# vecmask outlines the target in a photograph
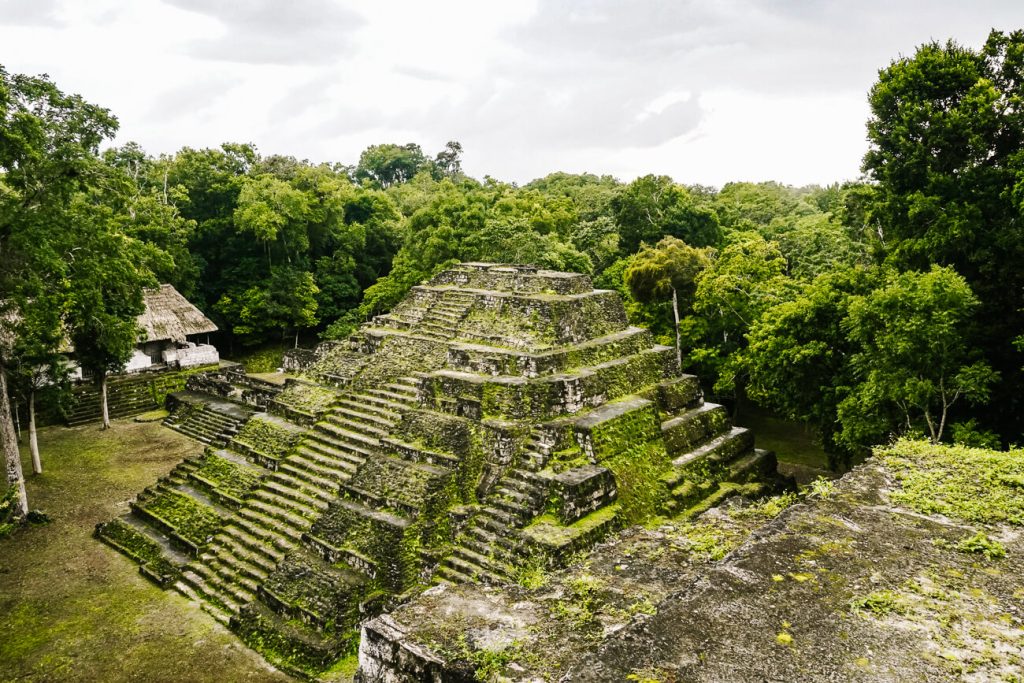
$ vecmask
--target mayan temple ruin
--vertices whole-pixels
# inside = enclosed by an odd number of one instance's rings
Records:
[[[197,439],[196,454],[136,497],[128,514],[98,526],[97,536],[138,562],[144,575],[197,601],[279,668],[312,678],[358,649],[361,626],[440,584],[515,585],[524,566],[558,566],[618,530],[657,516],[693,516],[735,495],[758,496],[778,486],[774,454],[756,449],[750,431],[732,426],[725,407],[704,401],[697,377],[681,374],[672,348],[656,344],[648,330],[630,326],[618,293],[594,289],[588,276],[524,267],[466,262],[446,270],[347,339],[288,353],[280,377],[255,377],[230,364],[189,377],[187,390],[170,396],[167,426]]]

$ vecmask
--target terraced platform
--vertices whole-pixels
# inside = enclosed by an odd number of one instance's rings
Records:
[[[618,294],[593,289],[587,276],[491,264],[461,264],[418,287],[389,314],[380,316],[346,340],[291,354],[285,366],[302,377],[235,392],[228,379],[196,382],[219,391],[221,398],[199,393],[179,395],[168,425],[196,438],[206,449],[138,496],[130,516],[100,526],[99,536],[137,560],[148,576],[197,600],[280,667],[312,676],[356,648],[360,623],[437,582],[481,581],[499,585],[515,581],[524,565],[557,563],[594,545],[612,531],[656,514],[693,514],[734,494],[754,495],[776,485],[774,456],[754,448],[750,432],[730,425],[724,408],[704,402],[697,378],[679,373],[673,349],[656,344],[648,331],[629,326]],[[221,397],[245,396],[247,407]]]

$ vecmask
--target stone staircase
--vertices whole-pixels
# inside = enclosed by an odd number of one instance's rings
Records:
[[[675,514],[695,514],[720,503],[727,498],[740,492],[740,485],[761,478],[769,479],[776,466],[774,453],[754,448],[754,434],[748,429],[736,426],[718,417],[726,411],[722,406],[706,402],[662,423],[662,431],[675,446],[671,470],[663,476],[662,480],[669,492],[668,511]],[[683,437],[675,436],[673,432],[682,433]]]
[[[211,613],[224,622],[257,597],[258,589],[288,552],[300,544],[316,520],[338,496],[344,485],[380,445],[380,438],[398,422],[403,411],[417,401],[416,378],[401,378],[380,388],[345,392],[336,404],[277,466],[247,498],[199,557],[183,569],[181,579],[175,586],[189,598],[201,598],[217,607]]]
[[[146,379],[127,378],[119,380],[108,380],[107,394],[109,415],[111,419],[133,416],[159,407]],[[67,416],[67,426],[77,426],[101,419],[101,390],[93,385],[79,385],[73,392],[74,404]]]
[[[418,330],[420,334],[429,338],[446,340],[450,339],[468,313],[476,299],[474,295],[468,292],[453,290],[444,293],[440,300],[428,309],[426,313],[419,321]]]
[[[442,561],[435,574],[435,581],[458,583],[477,580],[497,584],[514,580],[516,560],[521,558],[521,543],[517,531],[543,510],[548,496],[548,480],[535,473],[544,468],[550,455],[550,447],[546,445],[540,430],[534,430],[518,463],[500,478],[484,501],[480,510],[472,519],[456,541],[453,551]]]
[[[163,420],[163,425],[203,443],[216,447],[225,446],[230,440],[237,433],[248,417],[237,415],[229,415],[210,406],[204,406],[199,409],[181,412],[176,411]]]

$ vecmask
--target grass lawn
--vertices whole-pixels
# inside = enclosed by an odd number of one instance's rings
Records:
[[[203,611],[174,591],[163,591],[142,577],[134,563],[92,537],[94,525],[128,510],[128,500],[188,455],[199,451],[199,444],[157,424],[118,420],[106,433],[93,424],[76,428],[50,427],[39,431],[44,474],[27,478],[30,507],[45,511],[52,519],[51,524],[22,529],[0,543],[0,683],[19,681],[218,681],[286,681],[291,679],[273,669]],[[26,447],[22,452],[25,472],[31,472]]]

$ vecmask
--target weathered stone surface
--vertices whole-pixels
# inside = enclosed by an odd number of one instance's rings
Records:
[[[778,514],[769,507],[739,505],[711,510],[693,523],[671,522],[654,529],[629,528],[598,547],[575,566],[546,576],[540,587],[499,591],[471,583],[424,595],[390,614],[392,646],[407,644],[444,675],[451,670],[456,677],[473,661],[502,662],[495,673],[505,680],[619,681],[642,680],[740,683],[770,681],[968,681],[1017,680],[1024,671],[1024,606],[1020,578],[1024,573],[1024,539],[1018,523],[985,524],[911,510],[891,502],[906,495],[890,466],[875,458],[827,488]],[[990,558],[965,541],[982,533],[1001,550]],[[493,641],[459,639],[460,627],[468,632],[503,634]]]

